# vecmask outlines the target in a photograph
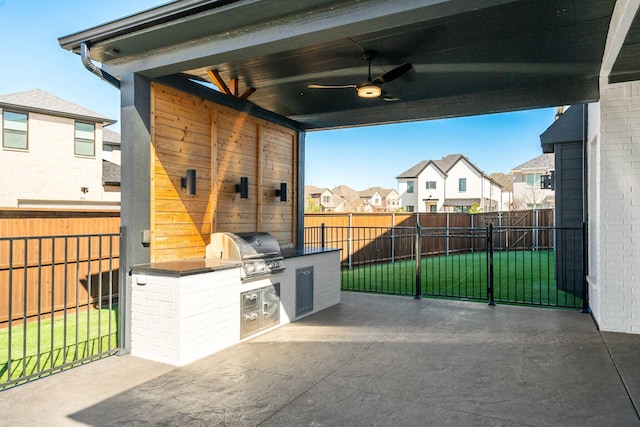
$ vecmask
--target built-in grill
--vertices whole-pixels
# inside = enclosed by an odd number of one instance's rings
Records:
[[[206,250],[207,258],[242,262],[241,274],[241,278],[245,280],[268,275],[280,272],[284,270],[284,264],[279,243],[271,234],[263,232],[235,233],[223,232],[211,234],[211,241]]]

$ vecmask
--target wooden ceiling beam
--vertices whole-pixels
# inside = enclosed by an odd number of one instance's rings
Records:
[[[207,73],[212,81],[212,83],[216,85],[220,91],[228,95],[232,95],[231,91],[229,89],[220,75],[217,70],[208,70]]]

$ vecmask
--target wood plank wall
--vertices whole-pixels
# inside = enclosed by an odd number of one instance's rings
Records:
[[[272,233],[283,247],[294,246],[296,233],[295,194],[297,155],[297,132],[289,129],[210,102],[163,85],[152,83],[151,232],[151,262],[204,257],[211,232],[224,231],[237,232],[258,230]],[[196,169],[197,183],[197,194],[191,197],[180,186],[180,178],[186,175],[186,169]],[[241,199],[235,188],[241,177],[247,177],[249,182],[249,199]],[[281,202],[274,195],[281,182],[287,183],[287,202]]]

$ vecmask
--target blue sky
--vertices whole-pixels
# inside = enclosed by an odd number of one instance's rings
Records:
[[[421,160],[438,159],[448,154],[463,153],[482,170],[488,173],[504,172],[542,153],[538,136],[553,122],[555,108],[539,110],[401,124],[307,133],[305,183],[330,188],[344,183],[360,191],[370,186],[397,188],[395,177]],[[111,118],[119,120],[119,91],[87,71],[82,65],[78,56],[60,48],[57,38],[70,34],[166,3],[158,0],[105,0],[101,1],[73,0],[0,0],[0,31],[3,41],[0,50],[3,63],[0,69],[0,95],[39,88]],[[119,123],[111,128],[119,132]]]

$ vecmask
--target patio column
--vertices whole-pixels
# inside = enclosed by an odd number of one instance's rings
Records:
[[[150,228],[150,93],[151,88],[149,80],[136,74],[129,74],[121,77],[121,143],[122,157],[121,180],[121,247],[120,270],[119,311],[120,354],[128,354],[131,348],[131,277],[128,273],[132,265],[148,263],[151,259],[148,244],[142,242],[142,233]]]

